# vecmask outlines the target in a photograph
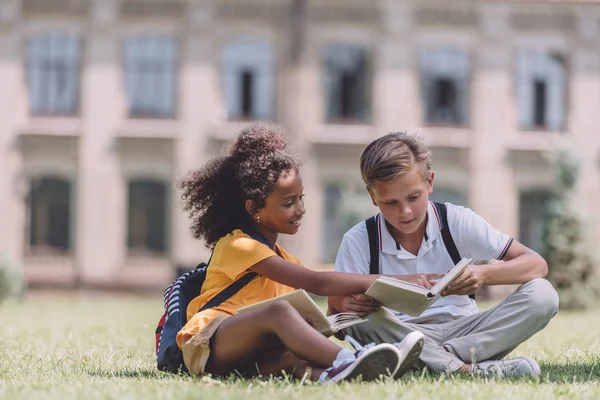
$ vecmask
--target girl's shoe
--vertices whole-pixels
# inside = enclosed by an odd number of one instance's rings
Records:
[[[399,364],[400,358],[400,354],[398,350],[394,345],[388,344],[382,344],[376,345],[372,343],[363,347],[357,344],[358,348],[353,358],[338,360],[334,361],[333,366],[324,371],[318,382],[326,384],[336,382],[343,380],[350,380],[361,377],[363,381],[372,381],[386,375],[393,375]]]

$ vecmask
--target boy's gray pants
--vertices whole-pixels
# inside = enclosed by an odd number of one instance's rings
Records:
[[[373,342],[380,343],[392,343],[399,342],[409,333],[414,330],[420,330],[425,336],[425,343],[419,359],[432,371],[450,373],[459,369],[464,363],[479,362],[487,360],[503,358],[520,344],[545,327],[558,310],[558,295],[550,283],[543,279],[535,279],[522,285],[496,306],[486,311],[469,316],[453,319],[446,315],[441,315],[411,319],[410,322],[401,321],[389,310],[383,309],[369,316],[369,321],[346,329],[345,332],[364,344]]]

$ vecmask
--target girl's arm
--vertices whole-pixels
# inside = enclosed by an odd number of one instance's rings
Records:
[[[274,281],[291,287],[303,289],[311,293],[322,296],[330,296],[351,294],[358,293],[364,293],[369,287],[380,275],[373,275],[355,274],[336,272],[324,272],[314,271],[294,263],[285,260],[278,256],[272,256],[261,261],[252,266],[250,270],[256,272],[265,277]]]

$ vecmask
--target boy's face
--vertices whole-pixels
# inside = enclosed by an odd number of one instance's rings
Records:
[[[420,171],[415,168],[390,181],[379,181],[372,184],[369,192],[374,205],[378,207],[386,220],[400,235],[424,234],[429,196],[432,193],[434,173],[430,171],[430,176],[428,180],[424,179]]]

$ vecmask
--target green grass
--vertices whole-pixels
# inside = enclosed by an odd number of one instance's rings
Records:
[[[487,380],[468,377],[427,374],[412,374],[398,381],[386,381],[374,383],[347,383],[323,387],[287,379],[246,381],[234,378],[223,381],[159,373],[155,368],[154,349],[154,329],[161,310],[159,295],[154,299],[87,297],[35,297],[22,302],[3,303],[0,308],[0,398],[5,399],[163,399],[185,399],[206,398],[217,399],[316,398],[343,399],[442,398],[446,399],[517,398],[538,399],[555,398],[600,398],[600,313],[559,313],[546,329],[518,348],[513,355],[531,355],[540,362],[543,373],[542,378],[504,381]]]

